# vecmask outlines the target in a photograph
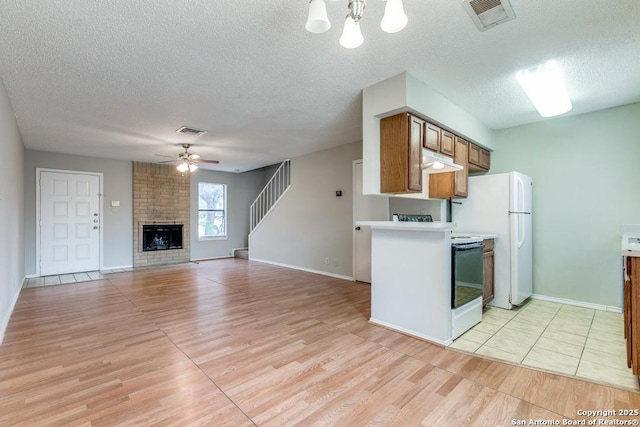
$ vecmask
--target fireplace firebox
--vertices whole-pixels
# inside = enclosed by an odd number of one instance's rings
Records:
[[[142,251],[148,251],[183,249],[183,224],[172,224],[168,225],[143,225]]]

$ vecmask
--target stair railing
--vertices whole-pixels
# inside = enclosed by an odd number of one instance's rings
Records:
[[[250,232],[253,232],[255,229],[275,205],[280,198],[290,186],[290,160],[284,160],[252,204],[250,208]]]

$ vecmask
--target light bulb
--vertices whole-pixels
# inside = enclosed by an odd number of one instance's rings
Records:
[[[347,16],[345,21],[342,35],[340,39],[340,43],[343,47],[351,49],[359,47],[363,43],[364,39],[360,29],[359,23],[354,20],[351,16]]]
[[[327,16],[326,5],[324,0],[311,0],[309,7],[309,12],[308,19],[306,23],[305,27],[309,32],[314,33],[321,33],[327,31],[331,26]]]
[[[408,18],[404,11],[402,0],[387,0],[385,7],[385,12],[381,24],[382,30],[388,33],[393,33],[401,31],[407,24]]]
[[[183,173],[187,171],[189,167],[188,166],[187,162],[184,162],[177,166],[177,170]]]

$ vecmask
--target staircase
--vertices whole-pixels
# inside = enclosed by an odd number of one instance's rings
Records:
[[[250,232],[251,234],[267,215],[290,186],[290,160],[284,160],[253,203],[250,208]]]

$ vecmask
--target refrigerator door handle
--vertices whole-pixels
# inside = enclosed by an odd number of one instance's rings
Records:
[[[531,212],[519,211],[508,211],[508,213],[509,215],[514,214],[524,214],[531,215]]]

